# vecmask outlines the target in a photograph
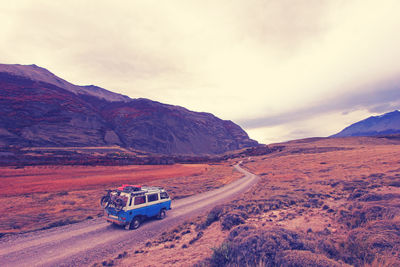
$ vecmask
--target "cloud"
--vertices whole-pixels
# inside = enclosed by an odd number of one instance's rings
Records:
[[[171,104],[180,105],[193,110],[210,112],[224,119],[230,119],[251,130],[262,129],[271,139],[291,133],[295,136],[326,133],[299,127],[295,122],[313,120],[311,127],[315,129],[325,129],[323,120],[317,117],[330,116],[338,127],[343,124],[346,118],[370,114],[398,107],[400,90],[396,90],[396,79],[400,74],[400,37],[398,33],[400,2],[396,0],[379,1],[369,0],[326,1],[312,0],[281,0],[263,1],[259,0],[183,1],[176,0],[164,1],[117,1],[95,0],[83,1],[20,0],[0,4],[0,35],[1,62],[5,63],[36,64],[46,68],[63,78],[76,84],[94,84],[133,97],[144,97]],[[274,131],[268,131],[266,127],[273,127]]]
[[[372,113],[382,113],[394,110],[400,108],[400,87],[398,83],[398,79],[395,78],[388,81],[376,83],[360,88],[354,88],[355,90],[330,98],[322,99],[316,104],[292,111],[264,116],[252,119],[246,119],[238,122],[244,127],[248,129],[280,125],[305,120],[316,117],[321,116],[321,114],[336,112],[340,112],[344,115],[356,110],[366,110]]]
[[[345,115],[339,112],[333,112],[321,113],[316,116],[303,118],[302,120],[294,121],[290,123],[248,129],[247,131],[250,137],[255,139],[262,143],[267,144],[280,142],[311,137],[326,137],[331,135],[337,133],[347,126],[370,116],[369,112],[365,110],[354,110],[348,112]]]

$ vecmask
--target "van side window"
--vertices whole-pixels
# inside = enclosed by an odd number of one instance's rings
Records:
[[[152,195],[148,195],[148,202],[157,201],[158,199],[158,194],[150,194]]]
[[[136,198],[135,196],[134,205],[137,205],[142,204],[146,202],[145,197],[146,196],[137,196]]]
[[[129,206],[133,205],[132,204],[133,197],[130,197]]]
[[[169,197],[167,193],[168,192],[161,192],[160,194],[160,198],[163,199],[168,199]]]

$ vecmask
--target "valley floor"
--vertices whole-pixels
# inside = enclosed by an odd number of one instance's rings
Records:
[[[106,189],[115,188],[123,184],[140,184],[161,186],[167,189],[173,199],[182,198],[223,186],[241,177],[241,175],[228,164],[177,164],[173,165],[143,165],[121,166],[40,166],[19,168],[11,167],[0,167],[0,181],[1,185],[0,202],[0,234],[18,233],[63,225],[101,216],[102,212],[99,202]]]
[[[267,155],[243,158],[242,167],[260,176],[260,182],[239,198],[229,203],[216,206],[209,212],[171,229],[166,229],[164,233],[142,245],[122,250],[112,258],[102,259],[95,265],[138,266],[277,266],[400,266],[400,141],[386,138],[358,138],[312,139],[299,140],[275,145],[282,147]],[[116,187],[123,183],[134,183],[164,186],[175,199],[210,190],[238,179],[241,175],[232,167],[237,161],[232,160],[223,164],[215,164],[151,166],[95,167],[72,167],[64,166],[28,167],[22,169],[0,168],[0,178],[3,190],[0,195],[0,221],[0,233],[16,233],[65,224],[101,215],[98,201],[105,189]]]
[[[195,264],[199,266],[269,266],[273,265],[294,266],[400,266],[400,142],[383,138],[360,138],[314,139],[299,140],[281,144],[284,148],[280,151],[267,155],[248,158],[242,163],[244,167],[261,177],[260,182],[240,198],[228,204],[215,207],[210,213],[165,232],[162,236],[139,247],[125,250],[115,257],[98,264],[113,264],[119,266],[191,266]]]

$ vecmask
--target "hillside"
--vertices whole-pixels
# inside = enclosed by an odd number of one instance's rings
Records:
[[[332,136],[333,137],[363,136],[374,136],[378,135],[399,134],[400,132],[400,112],[397,110],[378,116],[372,116],[366,119],[353,124],[347,127],[340,132]]]
[[[0,64],[0,147],[18,146],[23,147],[99,147],[116,145],[128,149],[163,154],[219,154],[229,151],[258,145],[256,141],[250,139],[245,131],[231,121],[222,120],[209,113],[194,112],[178,106],[168,105],[142,98],[134,99],[108,91],[96,86],[76,86],[56,76],[47,70],[34,65],[10,65]]]

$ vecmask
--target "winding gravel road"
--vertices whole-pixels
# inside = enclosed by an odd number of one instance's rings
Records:
[[[128,231],[105,222],[104,218],[99,218],[78,223],[50,229],[0,238],[0,266],[85,266],[93,262],[97,262],[140,244],[160,234],[168,228],[178,224],[194,216],[202,213],[221,203],[231,200],[247,190],[258,181],[258,177],[236,165],[236,169],[244,174],[242,178],[221,188],[186,198],[172,201],[172,210],[167,212],[167,217],[162,220],[149,220],[143,223],[138,230]]]

